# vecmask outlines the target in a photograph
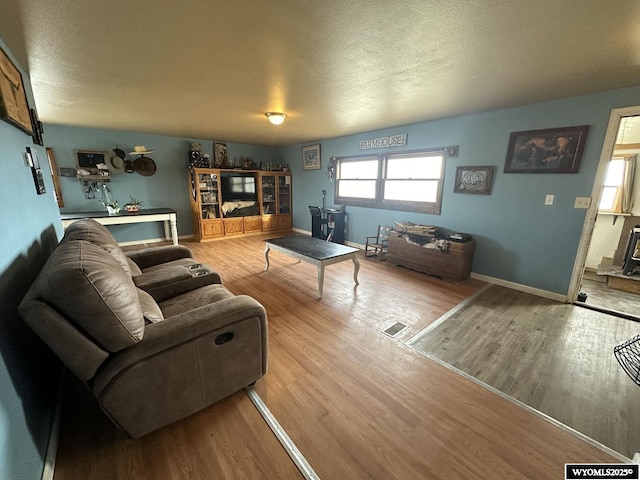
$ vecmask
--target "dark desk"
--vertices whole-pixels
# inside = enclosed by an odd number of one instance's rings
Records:
[[[126,224],[134,223],[155,222],[160,221],[164,222],[165,239],[173,239],[173,244],[178,245],[177,220],[177,211],[167,208],[156,208],[154,209],[140,209],[138,213],[133,213],[121,212],[117,214],[110,214],[106,211],[81,212],[73,213],[62,213],[61,218],[64,230],[77,219],[90,218],[103,225]]]
[[[272,249],[306,262],[317,265],[318,284],[319,298],[322,298],[323,292],[324,268],[325,266],[351,259],[354,264],[354,271],[353,276],[355,284],[358,285],[357,275],[359,268],[359,262],[357,257],[358,249],[310,237],[298,235],[284,237],[265,240],[266,246],[264,254],[266,263],[265,271],[269,270],[269,251]]]
[[[324,208],[320,210],[320,216],[316,215],[312,215],[312,237],[333,242],[335,243],[344,244],[345,240],[345,221],[346,211],[337,209]]]

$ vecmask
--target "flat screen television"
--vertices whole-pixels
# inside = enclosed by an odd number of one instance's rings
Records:
[[[251,175],[232,174],[228,175],[223,175],[220,177],[223,202],[236,201],[257,201],[256,186],[255,176]]]

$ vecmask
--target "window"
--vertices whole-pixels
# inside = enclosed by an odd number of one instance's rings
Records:
[[[367,206],[375,206],[377,196],[379,181],[379,166],[380,162],[378,156],[368,156],[364,157],[354,157],[337,159],[336,172],[335,199],[335,203],[340,204]]]
[[[609,161],[603,185],[602,193],[599,204],[598,210],[602,212],[619,213],[625,214],[630,213],[633,205],[633,196],[632,196],[636,157],[634,154],[633,156],[615,157]]]
[[[443,152],[431,153],[393,154],[384,156],[384,171],[382,204],[393,209],[403,209],[408,206],[411,210],[425,213],[440,214],[440,207],[442,188],[442,182],[444,170],[444,156]]]
[[[440,214],[445,155],[443,151],[395,153],[381,156],[351,157],[336,159],[336,174],[335,203],[342,204],[435,214]]]

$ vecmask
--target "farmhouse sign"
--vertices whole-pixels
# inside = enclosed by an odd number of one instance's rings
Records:
[[[382,137],[359,141],[359,148],[362,150],[377,148],[385,148],[389,147],[402,146],[407,144],[407,133],[390,136]]]

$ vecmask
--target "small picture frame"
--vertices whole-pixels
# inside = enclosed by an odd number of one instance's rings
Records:
[[[302,154],[303,170],[317,170],[321,168],[320,144],[311,145],[302,147]]]
[[[454,193],[482,194],[486,195],[490,194],[494,166],[459,166],[456,170],[456,175],[454,189]]]
[[[504,173],[578,173],[589,127],[588,125],[516,132],[511,132],[504,170]]]

